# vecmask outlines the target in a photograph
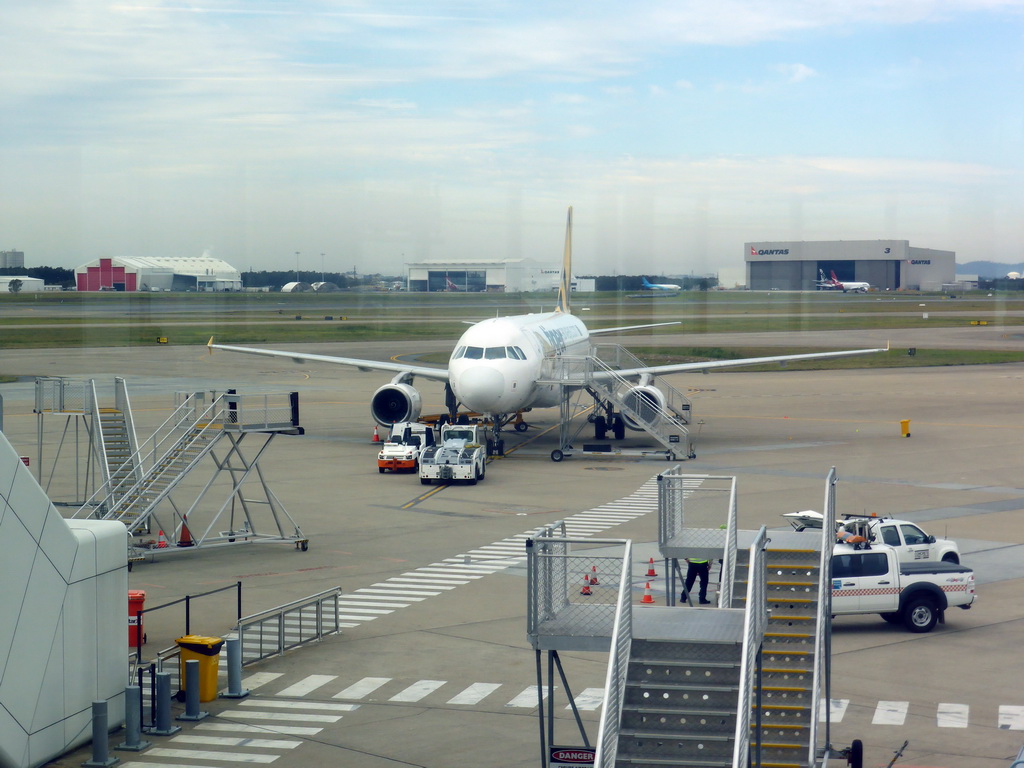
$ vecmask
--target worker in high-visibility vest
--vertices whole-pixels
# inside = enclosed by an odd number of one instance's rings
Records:
[[[707,598],[707,592],[709,577],[710,564],[708,559],[704,558],[693,557],[685,559],[688,565],[685,581],[685,594],[680,598],[686,600],[690,592],[695,581],[699,580],[699,604],[703,605],[707,605],[711,602]]]

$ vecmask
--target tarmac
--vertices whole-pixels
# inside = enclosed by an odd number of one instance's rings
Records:
[[[673,463],[629,458],[573,458],[556,464],[547,458],[557,439],[556,409],[528,413],[529,432],[507,434],[508,456],[490,462],[485,480],[476,486],[422,487],[416,477],[377,473],[368,398],[389,376],[167,345],[159,347],[4,352],[4,368],[26,378],[0,387],[7,439],[39,469],[37,429],[43,433],[42,469],[50,468],[65,420],[32,414],[32,376],[94,378],[106,398],[115,375],[126,378],[141,438],[171,413],[175,391],[235,388],[243,392],[298,391],[304,436],[275,438],[261,462],[268,483],[311,542],[305,553],[284,542],[179,552],[134,566],[129,588],[147,590],[147,607],[241,582],[245,615],[335,587],[364,597],[341,634],[247,667],[242,675],[250,697],[203,704],[212,716],[137,753],[116,753],[126,765],[193,767],[257,761],[284,768],[492,765],[540,765],[535,656],[525,634],[526,582],[521,564],[478,575],[455,568],[471,550],[514,543],[541,525],[615,506],[634,511],[616,524],[594,522],[591,535],[633,540],[635,582],[642,589],[649,556],[657,559],[657,509],[649,504],[650,481]],[[970,611],[952,610],[932,634],[912,635],[871,615],[834,620],[831,743],[838,748],[862,738],[868,766],[885,766],[906,740],[900,768],[1006,768],[1024,743],[1024,703],[1016,644],[1024,627],[1024,492],[1020,462],[1024,425],[1020,402],[1024,364],[991,366],[770,373],[733,372],[669,377],[693,401],[695,459],[679,463],[681,472],[738,477],[740,527],[787,528],[782,513],[822,507],[826,473],[837,467],[839,512],[890,514],[916,521],[930,533],[955,538],[978,578],[979,599]],[[578,700],[590,744],[595,740],[606,654],[561,653],[571,696]],[[221,637],[236,618],[233,593],[194,601],[191,631]],[[146,615],[147,655],[171,645],[184,630],[182,613],[174,608]],[[555,700],[557,744],[582,745],[560,682]],[[75,497],[73,476],[62,467],[50,480],[53,499]],[[443,410],[442,389],[423,382],[424,412]],[[88,750],[76,750],[53,764],[75,767],[88,759]],[[375,357],[423,352],[390,342]],[[367,354],[367,345],[330,345],[335,354]],[[662,577],[651,583],[659,604],[666,602]],[[910,419],[910,437],[902,437],[900,420]],[[866,340],[856,331],[847,342],[856,347]],[[395,595],[396,578],[410,586]]]

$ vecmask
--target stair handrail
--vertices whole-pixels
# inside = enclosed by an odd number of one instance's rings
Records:
[[[830,706],[824,709],[824,740],[820,750],[818,746],[818,725],[821,702],[831,699],[831,568],[836,526],[836,492],[837,474],[834,465],[827,474],[824,493],[821,550],[819,564],[818,594],[812,687],[811,715],[808,765],[817,765],[817,757],[830,751],[830,729],[831,719]]]
[[[112,493],[113,487],[111,480],[111,474],[106,457],[106,450],[98,404],[98,398],[94,379],[89,379],[86,384],[85,393],[85,398],[87,402],[83,403],[83,414],[87,416],[90,430],[91,446],[95,459],[101,470],[101,483],[94,493],[101,493],[105,488],[108,495]]]
[[[647,418],[638,409],[633,407],[624,396],[619,395],[617,391],[618,387],[624,387],[632,389],[634,383],[622,376],[613,368],[596,356],[590,356],[597,373],[604,374],[600,376],[594,376],[595,371],[591,371],[591,379],[615,394],[619,407],[641,423],[647,424],[652,430],[662,419],[683,433],[687,433],[686,425],[682,422],[671,412],[652,401],[644,399],[645,408],[654,414],[654,418]],[[609,387],[602,379],[608,378],[614,383],[615,387]]]
[[[618,590],[618,599],[613,624],[608,665],[606,673],[604,700],[596,744],[595,768],[614,768],[616,760],[620,726],[625,696],[632,637],[631,540],[626,540]]]
[[[137,456],[139,449],[136,430],[129,397],[126,380],[122,377],[115,377],[114,381],[115,387],[115,406],[122,414],[124,419],[130,454],[129,458],[117,468],[121,469],[126,464],[131,464],[132,473],[137,479],[141,479],[143,472],[142,467],[137,460]]]
[[[746,607],[744,618],[743,651],[737,707],[737,717],[734,741],[733,768],[745,768],[750,764],[760,765],[760,759],[751,760],[750,756],[752,699],[756,675],[756,666],[763,643],[768,620],[766,591],[767,569],[766,553],[768,541],[766,526],[761,526],[750,547]],[[756,742],[760,743],[759,731]]]
[[[125,499],[135,499],[171,470],[177,476],[185,475],[202,456],[203,452],[190,458],[182,465],[179,460],[185,450],[204,439],[212,432],[222,433],[217,427],[226,409],[220,408],[204,423],[201,416],[194,424],[203,423],[202,429],[195,429],[195,425],[183,435],[154,463],[153,468],[119,498],[110,505],[102,519],[109,519],[117,517],[129,510],[135,501],[125,502]],[[151,507],[165,496],[170,489],[169,485],[156,497],[146,502],[146,507]],[[130,531],[139,522],[140,516],[128,526]]]
[[[718,602],[718,607],[730,607],[733,603],[738,542],[737,478],[732,476],[729,495],[729,508],[726,526],[726,539],[720,573],[719,595]]]
[[[94,516],[97,510],[116,507],[116,501],[112,499],[115,493],[120,493],[122,497],[135,490],[137,486],[141,485],[162,459],[166,457],[181,440],[182,436],[174,430],[183,422],[182,414],[195,407],[191,397],[183,401],[153,433],[153,437],[166,429],[166,434],[157,441],[148,440],[146,449],[140,448],[135,456],[129,460],[136,461],[140,467],[150,466],[150,470],[144,472],[141,480],[137,481],[132,477],[125,478],[111,488],[109,492],[102,496],[103,488],[98,489],[70,516],[74,518],[87,515]],[[190,423],[198,423],[219,405],[219,398],[214,401],[198,416],[189,418]],[[152,460],[158,451],[173,439],[173,445],[156,460]],[[219,412],[212,415],[207,421],[212,423]],[[105,512],[100,518],[105,520],[107,516]]]

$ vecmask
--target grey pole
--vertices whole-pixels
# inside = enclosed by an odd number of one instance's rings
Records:
[[[185,682],[186,704],[185,713],[176,718],[182,721],[196,721],[204,719],[209,713],[205,711],[200,711],[200,662],[195,659],[185,660]]]
[[[156,676],[156,700],[155,704],[156,718],[156,728],[148,732],[153,735],[169,736],[181,730],[179,726],[171,725],[171,713],[170,672],[157,672]]]
[[[126,686],[125,691],[125,740],[114,748],[118,750],[129,751],[140,751],[151,746],[151,742],[141,740],[141,688],[137,686]]]
[[[242,660],[241,638],[236,637],[226,639],[226,650],[228,681],[228,689],[221,696],[227,698],[242,698],[248,696],[251,691],[242,688],[241,678]]]
[[[81,764],[86,768],[106,768],[119,762],[118,758],[109,756],[108,743],[108,704],[106,700],[92,701],[92,759]]]

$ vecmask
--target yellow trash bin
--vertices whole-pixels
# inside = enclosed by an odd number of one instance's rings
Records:
[[[911,436],[910,431],[910,419],[904,419],[900,420],[901,428],[901,437],[907,438]]]
[[[196,659],[199,663],[199,702],[207,702],[215,700],[217,696],[219,659],[220,650],[224,643],[223,638],[194,635],[186,635],[175,640],[180,650],[180,685],[182,692],[186,689],[185,673],[186,661]]]

